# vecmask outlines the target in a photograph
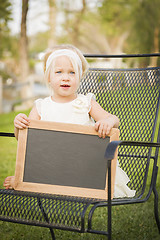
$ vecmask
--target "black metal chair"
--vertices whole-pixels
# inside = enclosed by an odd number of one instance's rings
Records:
[[[110,164],[116,148],[119,144],[119,151],[118,158],[120,166],[127,174],[130,179],[128,186],[132,189],[136,190],[136,195],[132,198],[110,199],[110,190],[108,200],[107,202],[91,199],[42,194],[36,193],[21,192],[13,190],[0,189],[0,220],[31,225],[46,227],[50,229],[52,235],[52,239],[55,239],[53,228],[65,230],[76,231],[81,233],[86,232],[107,235],[111,240],[111,212],[112,206],[129,204],[142,203],[148,200],[153,191],[155,198],[154,205],[155,219],[160,233],[160,222],[158,214],[158,194],[156,188],[156,184],[158,168],[157,164],[158,154],[158,149],[160,145],[160,124],[158,128],[158,133],[155,133],[156,126],[158,124],[158,116],[160,97],[160,67],[153,68],[129,69],[90,69],[81,83],[79,92],[85,94],[90,91],[95,94],[97,100],[105,110],[118,116],[120,120],[120,141],[116,142],[111,142],[106,150],[105,155]],[[98,207],[108,207],[108,231],[100,231],[92,227],[93,214]],[[9,134],[1,133],[1,136],[14,136],[14,134]],[[87,213],[88,224],[86,227],[85,219]],[[110,174],[108,174],[109,181],[108,182],[110,188]],[[151,174],[148,174],[150,169]]]

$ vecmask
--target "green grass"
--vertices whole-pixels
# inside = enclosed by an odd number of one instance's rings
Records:
[[[156,224],[154,216],[154,198],[153,193],[150,198],[146,203],[142,204],[136,204],[130,205],[113,207],[112,218],[112,239],[115,240],[119,239],[128,240],[159,240],[160,238]],[[50,233],[48,229],[38,227],[23,225],[0,221],[0,240],[29,240],[27,239],[36,240],[47,240],[51,239]],[[14,175],[16,154],[17,142],[15,138],[7,138],[1,137],[0,140],[0,188],[2,188],[3,183],[5,176]],[[55,233],[57,240],[100,240],[107,239],[107,237],[98,235],[85,234],[81,234],[67,231],[55,230]],[[14,118],[17,113],[13,113],[5,114],[0,115],[0,131],[13,132],[13,122]],[[107,218],[106,209],[100,209],[95,212],[94,219],[94,226],[101,229],[105,229],[107,221],[106,216]],[[158,191],[160,194],[160,172],[158,178]],[[160,155],[159,157],[159,167],[160,165]],[[159,210],[160,208],[160,200],[159,202]]]

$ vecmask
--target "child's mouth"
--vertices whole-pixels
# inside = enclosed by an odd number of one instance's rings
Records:
[[[63,85],[59,85],[63,88],[66,89],[70,88],[70,85],[66,84],[61,84]]]

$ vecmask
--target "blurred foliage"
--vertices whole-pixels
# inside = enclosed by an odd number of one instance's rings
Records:
[[[90,1],[85,0],[81,0],[81,7],[75,8],[76,4],[66,0],[55,0],[53,6],[55,9],[55,20],[60,12],[62,15],[62,20],[60,26],[61,30],[59,34],[54,33],[54,42],[58,44],[66,43],[73,44],[79,48],[85,53],[103,53],[107,54],[130,53],[148,53],[159,52],[160,46],[160,0],[103,0],[95,1],[91,8],[89,5]],[[0,0],[0,59],[8,56],[13,58],[17,61],[19,57],[19,36],[11,36],[10,30],[8,28],[8,21],[11,20],[12,5],[12,1],[8,0]],[[45,32],[39,32],[32,36],[28,36],[29,44],[29,56],[32,58],[41,52],[47,49],[49,41],[50,35],[48,28]],[[150,64],[149,59],[140,58],[141,65],[146,65]],[[128,60],[131,67],[133,65],[132,60]],[[49,0],[44,0],[48,6],[49,8]],[[30,1],[29,2],[29,12],[31,6]]]
[[[0,0],[0,58],[2,58],[3,54],[7,49],[8,48],[8,44],[10,41],[9,37],[10,32],[8,26],[8,21],[11,20],[11,16],[12,8],[11,1],[9,0]]]
[[[103,6],[99,7],[99,11],[101,16],[102,24],[103,29],[107,36],[111,37],[112,38],[113,36],[117,36],[125,31],[128,31],[130,24],[130,18],[133,6],[133,4],[137,1],[131,0],[126,1],[124,0],[103,0],[102,5]]]
[[[11,16],[10,18],[11,12],[11,5],[12,7],[11,2],[12,1],[8,0],[3,1],[5,0],[0,0],[0,23],[3,24],[3,23],[5,24],[1,26],[5,26],[8,21],[11,20]]]
[[[9,77],[10,79],[10,74],[4,70],[0,70],[0,76],[1,76],[4,83],[5,83],[5,82]]]
[[[128,40],[129,38],[128,49],[127,47],[128,52],[133,52],[142,53],[148,53],[154,51],[153,44],[154,46],[154,32],[157,27],[160,31],[160,0],[127,0],[129,1],[123,0],[103,0],[102,6],[99,9],[102,18],[103,28],[108,36],[112,37],[119,35],[125,31],[129,31],[129,35]],[[160,43],[160,37],[159,39],[159,45]]]
[[[123,52],[128,53],[150,53],[159,52],[160,46],[160,0],[127,0],[129,1],[123,0],[103,0],[102,5],[99,9],[99,11],[102,21],[102,29],[105,35],[109,37],[109,38],[112,43],[117,36],[120,43],[120,36],[126,31],[128,34],[128,36],[124,43],[123,48]],[[142,58],[138,60],[144,64],[149,64],[149,59],[142,59]]]
[[[154,52],[154,49],[155,31],[157,28],[159,32],[159,36],[160,36],[160,1],[158,0],[151,0],[153,1],[147,0],[143,0],[139,1],[135,1],[137,2],[134,7],[132,13],[133,11],[132,22],[132,30],[131,35],[130,35],[133,41],[132,42],[132,47],[134,42],[134,49],[139,52],[143,53],[145,52],[149,53],[150,52]],[[159,47],[160,45],[160,37],[157,38],[159,38]]]
[[[133,10],[132,22],[130,35],[128,41],[128,45],[127,50],[130,54],[131,52],[142,53],[151,53],[160,52],[160,1],[158,0],[140,0],[142,1],[137,1],[137,5],[136,3]],[[148,64],[150,64],[147,59],[140,59],[141,65]],[[160,58],[158,59],[157,60],[157,67],[160,63]]]
[[[43,52],[46,48],[47,50],[48,44],[49,32],[47,31],[45,32],[40,32],[33,36],[29,37],[29,52],[30,56],[34,56],[38,53]]]

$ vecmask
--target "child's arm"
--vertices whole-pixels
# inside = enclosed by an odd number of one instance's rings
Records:
[[[29,126],[30,120],[30,119],[39,120],[40,120],[40,117],[37,111],[36,106],[34,106],[31,111],[28,118],[25,114],[21,113],[16,116],[14,120],[14,125],[15,129],[14,131],[16,139],[18,140],[18,133],[20,128],[21,130],[27,128]]]
[[[96,121],[95,128],[98,133],[99,137],[101,137],[105,138],[110,132],[113,127],[118,128],[119,124],[119,120],[118,117],[107,112],[94,100],[92,99],[91,103],[91,107],[90,114],[92,118]]]

